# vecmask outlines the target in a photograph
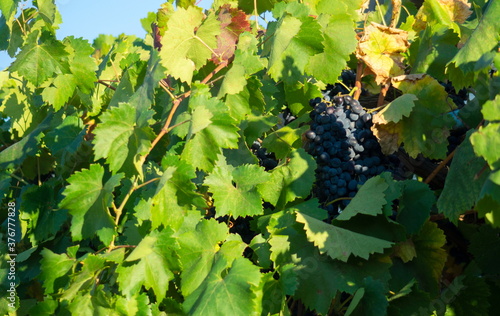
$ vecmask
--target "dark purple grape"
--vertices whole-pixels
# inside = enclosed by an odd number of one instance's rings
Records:
[[[314,131],[310,130],[305,133],[306,138],[311,139],[309,140],[314,140],[316,136],[316,133]]]
[[[348,189],[352,191],[356,190],[357,188],[357,184],[358,184],[356,180],[352,179],[354,180],[350,180],[348,184]]]

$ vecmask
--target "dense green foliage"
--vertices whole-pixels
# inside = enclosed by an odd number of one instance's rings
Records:
[[[37,0],[29,7],[19,0],[0,0],[0,48],[15,59],[0,75],[0,187],[1,211],[0,314],[25,315],[428,315],[500,315],[500,228],[500,77],[494,66],[500,66],[500,0],[426,0],[418,7],[408,0],[373,5],[361,0],[215,0],[212,9],[204,13],[189,0],[167,2],[141,21],[148,34],[144,37],[99,35],[92,43],[80,38],[55,36],[61,19],[53,0]],[[386,155],[402,149],[412,158],[422,159],[448,171],[441,188],[428,185],[438,172],[422,176],[417,165],[402,181],[387,172],[369,179],[339,216],[330,221],[314,193],[316,161],[303,147],[303,135],[309,128],[310,99],[322,96],[322,89],[337,82],[343,69],[353,69],[364,89],[383,98],[389,87],[400,94],[374,113],[372,129]],[[256,139],[280,161],[275,169],[265,170],[250,149]],[[440,82],[448,83],[457,91],[467,87],[470,99],[458,109]],[[464,131],[459,147],[450,154],[447,138],[458,124]],[[286,106],[297,119],[284,127],[279,115]],[[271,10],[274,20],[255,24],[255,14]]]

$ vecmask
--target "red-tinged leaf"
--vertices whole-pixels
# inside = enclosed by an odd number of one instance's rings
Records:
[[[212,61],[217,64],[227,63],[234,55],[238,39],[240,34],[246,31],[251,31],[250,24],[245,13],[242,11],[231,7],[227,4],[222,6],[217,19],[221,22],[220,26],[221,32],[217,39],[217,47],[213,51],[217,54],[212,55]]]

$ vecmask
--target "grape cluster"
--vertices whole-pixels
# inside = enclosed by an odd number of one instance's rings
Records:
[[[266,148],[262,147],[260,142],[258,141],[254,141],[251,147],[251,150],[258,159],[259,161],[259,165],[264,167],[266,171],[268,171],[274,169],[278,164],[278,162],[274,154],[275,153],[271,153],[267,152]]]
[[[350,90],[355,86],[356,74],[353,70],[348,69],[346,70],[342,70],[341,76],[339,76],[339,80],[343,83],[338,82],[334,84],[328,84],[326,88],[323,92],[323,96],[324,100],[329,101],[335,96],[339,94],[348,94]]]
[[[350,200],[346,199],[334,204],[328,202],[344,197],[354,197],[358,189],[358,185],[362,185],[371,177],[379,174],[386,170],[387,159],[381,152],[380,145],[370,129],[371,124],[371,115],[365,111],[358,101],[349,96],[334,96],[330,102],[320,98],[313,99],[309,102],[314,108],[310,113],[311,122],[310,129],[305,134],[307,151],[316,158],[318,166],[316,170],[316,186],[315,193],[328,211],[333,215],[337,214],[338,208],[347,206]]]
[[[448,93],[448,97],[453,101],[458,108],[460,108],[464,107],[468,99],[468,92],[466,88],[463,88],[457,92],[451,82],[440,82],[440,83],[445,89],[446,93]]]

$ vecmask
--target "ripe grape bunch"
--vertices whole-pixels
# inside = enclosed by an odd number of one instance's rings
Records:
[[[320,98],[312,99],[309,104],[315,108],[310,113],[311,122],[310,129],[305,134],[307,141],[306,149],[317,161],[315,192],[320,201],[332,216],[338,214],[339,207],[343,208],[349,204],[350,199],[341,199],[334,203],[329,202],[346,197],[354,197],[358,189],[358,185],[364,184],[369,178],[379,174],[386,170],[387,159],[381,152],[380,145],[370,129],[372,116],[364,110],[358,101],[349,96],[334,96],[330,102]]]

